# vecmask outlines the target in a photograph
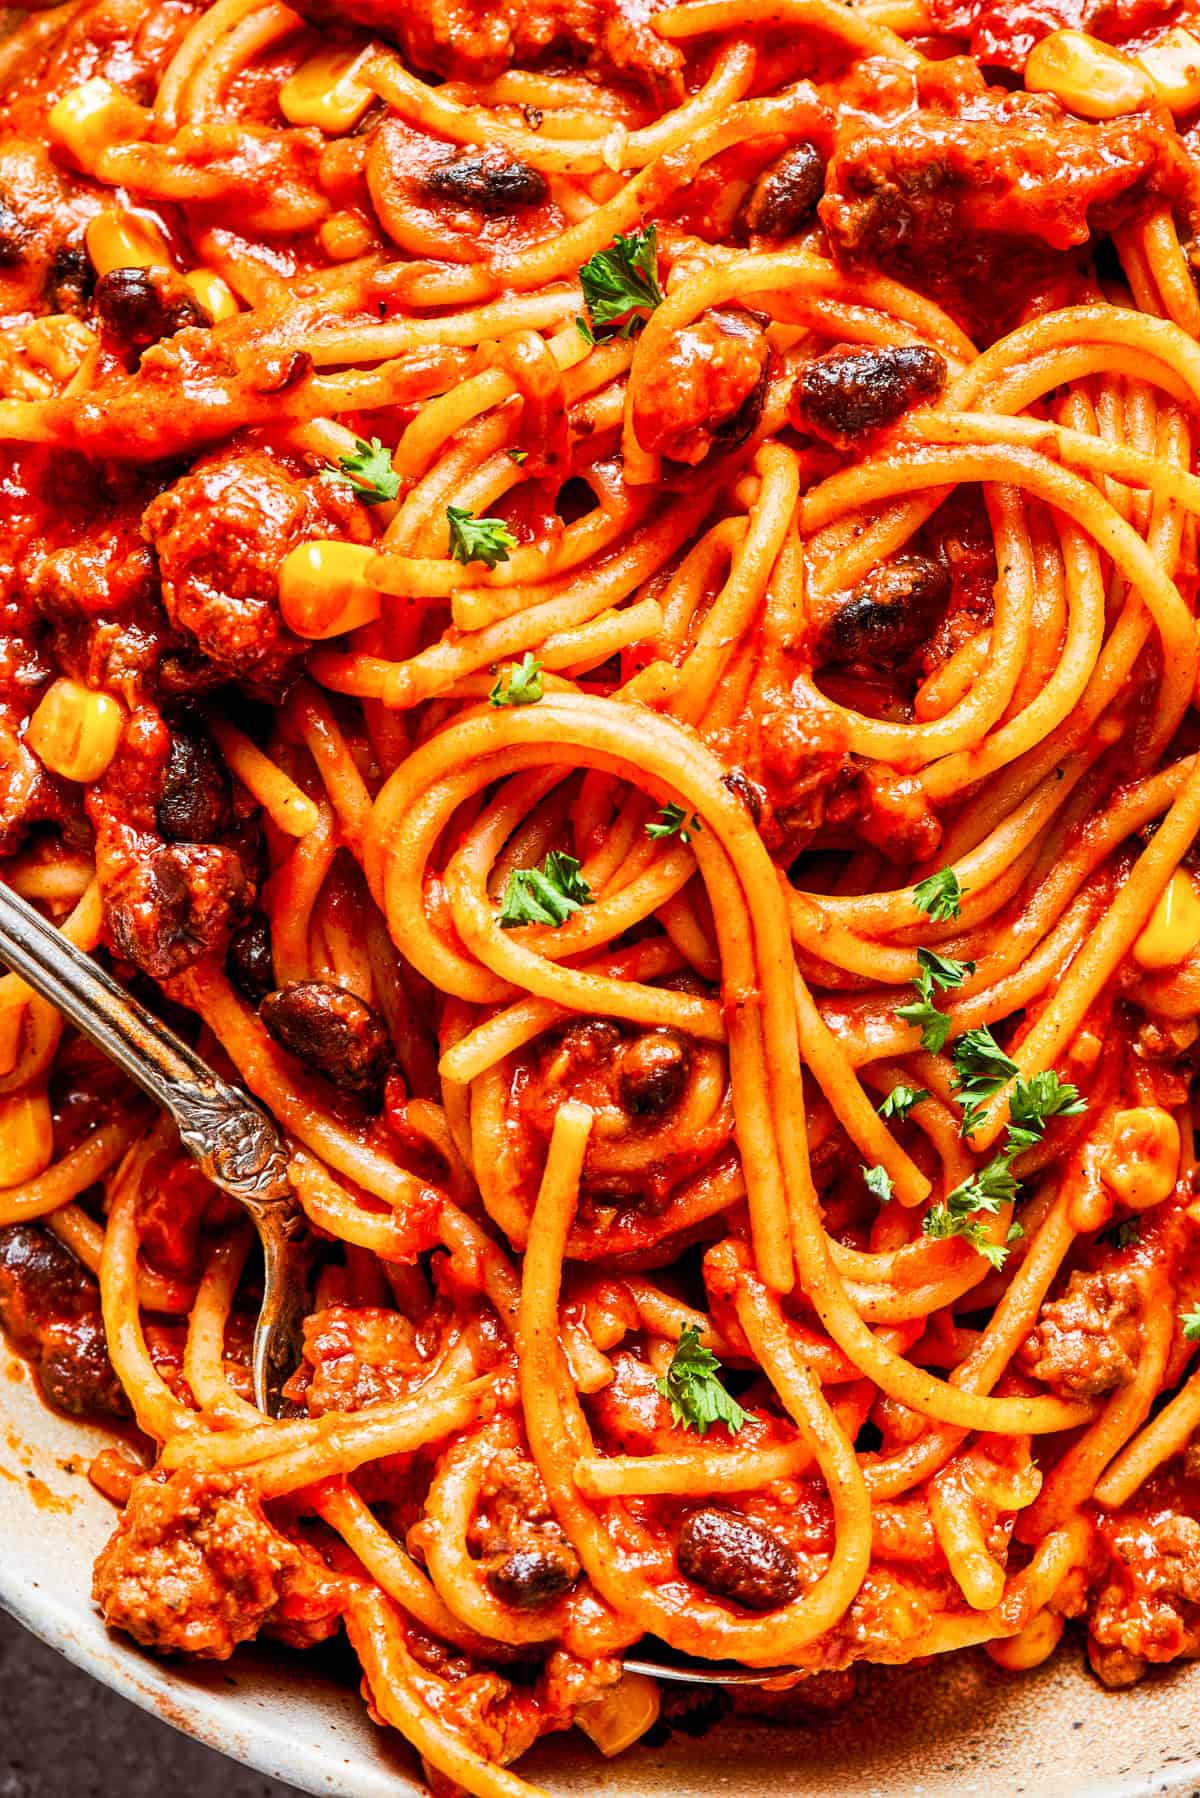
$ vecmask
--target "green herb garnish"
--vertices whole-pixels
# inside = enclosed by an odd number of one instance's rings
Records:
[[[528,650],[519,664],[512,665],[505,673],[498,677],[489,694],[489,702],[494,708],[522,706],[535,703],[543,698],[543,688],[541,676],[541,665]]]
[[[734,1435],[746,1421],[747,1414],[720,1382],[721,1365],[717,1357],[701,1344],[699,1327],[689,1324],[680,1337],[667,1372],[656,1383],[659,1394],[668,1401],[674,1422],[703,1436],[713,1424],[721,1424]]]
[[[657,237],[655,225],[626,234],[616,234],[610,247],[595,253],[578,272],[588,318],[575,321],[586,341],[593,344],[602,333],[630,337],[644,326],[647,314],[661,304],[664,297],[657,279]]]
[[[476,518],[468,509],[448,505],[446,512],[449,528],[448,554],[460,563],[483,562],[490,570],[509,559],[509,551],[517,547],[517,540],[503,520],[488,517]]]
[[[373,505],[394,501],[399,495],[400,481],[392,467],[391,454],[376,436],[368,442],[356,437],[353,452],[338,459],[338,467],[325,469],[318,478],[332,482],[348,482],[364,504]]]
[[[588,884],[579,877],[580,864],[575,858],[558,851],[550,851],[546,856],[541,869],[518,869],[509,875],[498,920],[505,929],[536,923],[557,928],[583,906],[594,902]]]
[[[645,825],[645,835],[656,840],[677,836],[683,844],[689,843],[692,835],[702,830],[702,823],[694,812],[689,820],[684,808],[673,802],[669,802],[661,808],[655,818]]]
[[[964,890],[960,885],[957,875],[951,867],[945,867],[917,884],[913,891],[914,902],[918,909],[925,913],[935,922],[945,922],[959,919]]]

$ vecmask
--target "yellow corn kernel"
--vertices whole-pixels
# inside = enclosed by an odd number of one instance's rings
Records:
[[[110,81],[94,76],[69,92],[50,110],[47,123],[51,141],[66,149],[84,168],[90,167],[105,150],[117,144],[143,139],[150,134],[150,114],[123,94]]]
[[[12,1187],[37,1178],[49,1165],[53,1157],[53,1126],[50,1106],[45,1091],[26,1091],[0,1097],[0,1187]]]
[[[48,770],[70,780],[83,783],[94,781],[107,769],[118,747],[125,719],[124,707],[110,695],[89,689],[71,678],[61,678],[51,683],[29,721],[26,736],[29,747]]]
[[[1062,1636],[1064,1625],[1063,1617],[1043,1609],[1017,1635],[985,1644],[988,1655],[996,1664],[1009,1671],[1025,1671],[1041,1664],[1052,1654]]]
[[[280,90],[279,107],[290,124],[300,126],[316,126],[328,135],[340,135],[354,128],[375,98],[373,90],[355,77],[371,51],[368,45],[360,49],[330,48],[320,51],[297,69]]]
[[[89,258],[98,275],[104,275],[118,268],[172,267],[172,260],[166,238],[154,220],[144,215],[121,211],[105,211],[90,220],[85,233],[85,242]]]
[[[366,253],[375,241],[374,235],[366,219],[357,211],[345,210],[333,214],[319,226],[318,237],[322,248],[333,261],[347,261]]]
[[[1154,86],[1147,73],[1128,58],[1087,34],[1066,28],[1049,34],[1033,47],[1025,67],[1025,85],[1030,91],[1051,93],[1070,111],[1091,119],[1109,119],[1135,110],[1154,98]]]
[[[183,280],[185,285],[215,323],[236,315],[240,309],[236,297],[226,282],[213,271],[203,268],[199,268],[184,275]]]
[[[328,540],[314,540],[295,547],[284,559],[279,576],[279,604],[284,619],[291,629],[303,637],[321,639],[341,634],[378,617],[382,608],[381,596],[364,578],[364,569],[376,552],[373,547]]]
[[[1147,923],[1133,945],[1132,958],[1143,968],[1152,970],[1174,967],[1186,959],[1200,943],[1200,901],[1191,878],[1181,870],[1177,870],[1158,900]]]
[[[1180,1132],[1174,1116],[1158,1106],[1124,1108],[1114,1114],[1108,1132],[1108,1143],[1100,1163],[1101,1180],[1114,1196],[1134,1211],[1146,1210],[1162,1202],[1174,1189],[1178,1177],[1180,1156]]]
[[[574,1720],[606,1757],[616,1756],[642,1736],[658,1719],[660,1699],[656,1682],[646,1675],[626,1672],[619,1682],[592,1703],[581,1707]]]
[[[1135,60],[1150,77],[1164,103],[1176,114],[1188,112],[1200,105],[1200,38],[1180,25],[1167,30],[1153,45],[1136,54]]]

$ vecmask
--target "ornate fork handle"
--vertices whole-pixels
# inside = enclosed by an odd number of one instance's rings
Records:
[[[244,1206],[254,1223],[264,1251],[265,1299],[253,1349],[256,1402],[275,1413],[281,1405],[279,1390],[296,1364],[306,1296],[308,1252],[306,1223],[288,1181],[285,1144],[270,1116],[248,1094],[219,1077],[193,1049],[13,891],[0,884],[0,959],[54,1006],[172,1117],[185,1147],[211,1181]]]

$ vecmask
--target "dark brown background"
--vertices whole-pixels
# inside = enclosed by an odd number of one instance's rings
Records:
[[[258,1775],[191,1741],[97,1683],[36,1640],[0,1611],[0,1798],[299,1798],[291,1787]]]

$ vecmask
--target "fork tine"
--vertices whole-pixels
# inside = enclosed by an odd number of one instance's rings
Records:
[[[222,1078],[184,1041],[11,889],[0,884],[0,959],[57,1009],[173,1118],[183,1144],[210,1180],[248,1210],[262,1245],[265,1268],[264,1302],[255,1335],[254,1380],[256,1403],[273,1416],[283,1403],[280,1390],[299,1359],[300,1327],[307,1298],[308,1247],[305,1220],[287,1178],[287,1152],[274,1122],[255,1100]]]

